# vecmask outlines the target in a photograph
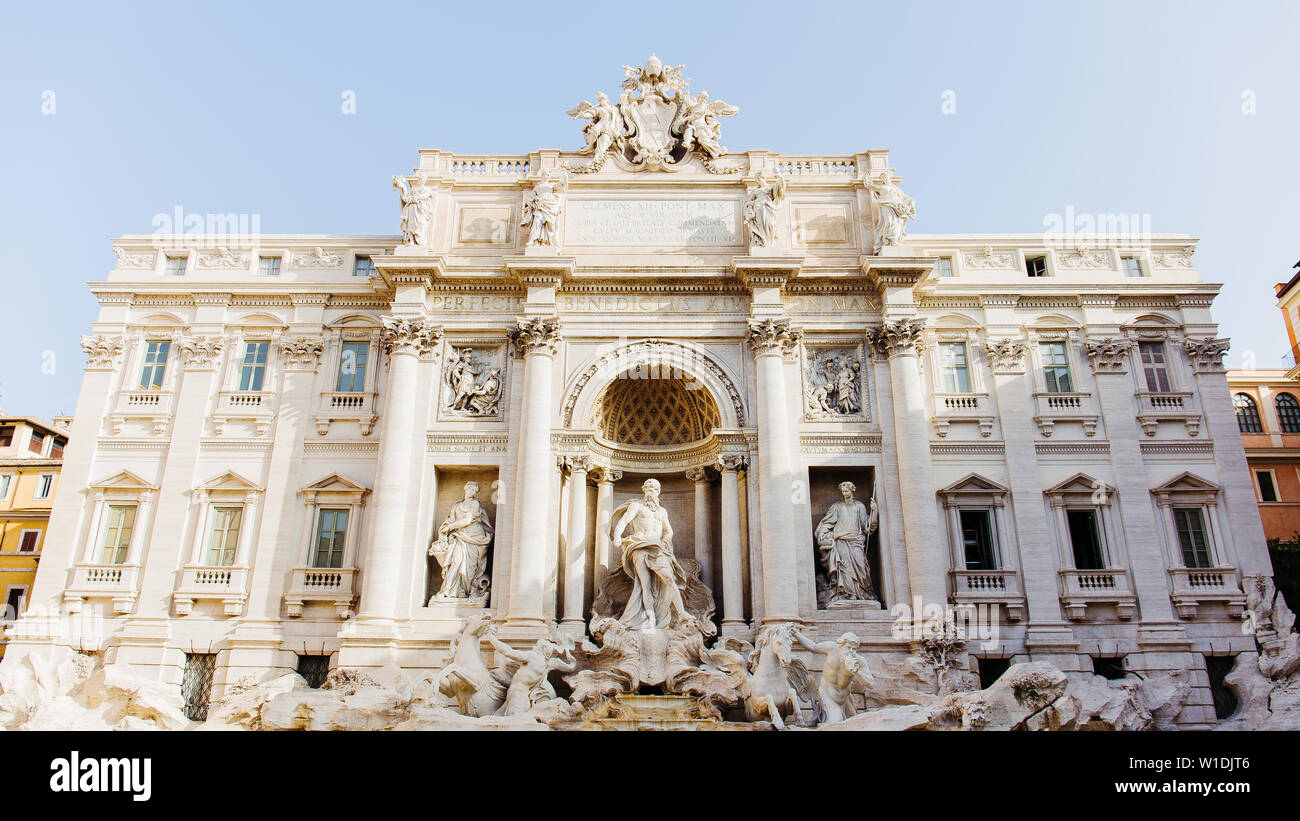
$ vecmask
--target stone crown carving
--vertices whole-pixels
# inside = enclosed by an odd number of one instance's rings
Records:
[[[554,355],[562,339],[559,329],[559,317],[518,318],[516,328],[510,330],[510,341],[517,353],[524,356],[535,353]]]
[[[985,346],[991,369],[995,372],[1023,372],[1023,361],[1029,347],[1027,341],[1007,339],[988,340]]]
[[[204,267],[241,268],[248,264],[249,258],[247,253],[232,251],[228,248],[223,247],[211,254],[200,254],[198,260],[200,265]]]
[[[905,319],[892,322],[885,322],[872,336],[873,345],[890,357],[901,355],[919,355],[924,346],[924,335],[925,319]]]
[[[784,355],[792,355],[796,350],[803,335],[803,331],[793,326],[788,318],[750,320],[748,340],[756,356],[773,352]]]
[[[119,336],[93,335],[95,336],[81,336],[81,345],[88,358],[86,368],[112,368],[116,357],[122,353],[123,347],[123,339]]]
[[[224,340],[220,337],[215,337],[192,336],[183,338],[179,345],[181,352],[183,366],[188,369],[208,369],[216,367],[217,362],[224,348]]]
[[[156,256],[153,252],[139,253],[131,253],[119,246],[113,246],[113,250],[118,260],[118,267],[125,268],[153,268],[156,260]]]
[[[317,337],[292,337],[281,340],[280,349],[286,369],[297,370],[315,370],[324,347],[324,339]]]
[[[1085,349],[1094,373],[1123,373],[1127,371],[1129,354],[1132,344],[1130,340],[1109,338],[1093,339],[1085,341]]]
[[[387,316],[382,318],[383,328],[381,342],[384,351],[391,356],[395,353],[407,353],[417,355],[429,353],[440,340],[442,333],[441,329],[430,324],[426,320]]]
[[[1230,347],[1230,340],[1225,338],[1204,338],[1194,339],[1190,338],[1185,340],[1184,344],[1186,352],[1196,371],[1220,372],[1225,370],[1223,359]]]
[[[327,251],[321,247],[317,246],[312,251],[301,254],[294,254],[294,266],[308,268],[332,268],[343,267],[343,252],[334,250]]]

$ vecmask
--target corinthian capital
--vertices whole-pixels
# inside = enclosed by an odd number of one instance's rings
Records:
[[[721,472],[732,472],[744,469],[748,463],[748,457],[741,454],[722,454],[717,457],[717,461],[714,467]]]
[[[617,482],[623,478],[623,471],[612,468],[606,465],[593,464],[588,474],[590,479],[598,484]]]
[[[418,356],[430,352],[441,338],[442,333],[441,329],[420,318],[407,318],[387,316],[382,318],[383,328],[381,343],[385,352],[390,355],[398,353]]]
[[[94,336],[81,336],[81,345],[88,358],[86,369],[110,369],[114,366],[116,358],[123,352],[123,340],[121,336],[94,335]]]
[[[282,339],[280,343],[280,348],[285,368],[289,370],[300,370],[315,371],[324,346],[324,339],[317,337],[307,337],[301,336]]]
[[[182,339],[180,343],[181,356],[183,365],[186,369],[210,369],[215,368],[224,348],[224,340],[217,336],[190,336]]]
[[[510,330],[510,341],[518,353],[524,356],[535,353],[554,355],[562,338],[559,332],[559,322],[558,317],[517,318],[517,327]]]
[[[873,342],[876,347],[890,357],[901,355],[918,355],[923,345],[923,331],[926,320],[919,319],[909,320],[905,319],[891,322],[886,321],[873,336]]]
[[[1225,338],[1208,338],[1186,339],[1184,343],[1187,354],[1193,365],[1196,372],[1221,372],[1225,370],[1223,359],[1230,346],[1230,340]]]
[[[773,352],[784,355],[790,355],[795,352],[803,334],[802,330],[792,326],[789,318],[754,320],[749,321],[749,342],[756,356]]]
[[[1106,337],[1097,339],[1089,339],[1085,341],[1085,349],[1094,373],[1123,373],[1127,371],[1129,354],[1132,344],[1130,340]]]
[[[988,340],[985,346],[988,355],[991,369],[995,372],[1022,372],[1024,356],[1028,350],[1028,342],[1006,338],[1004,339]]]

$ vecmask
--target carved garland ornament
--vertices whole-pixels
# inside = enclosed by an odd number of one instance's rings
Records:
[[[317,337],[293,337],[281,339],[280,348],[286,370],[306,370],[315,371],[324,346],[324,339]]]
[[[114,360],[123,352],[123,339],[119,336],[94,335],[96,336],[81,336],[81,345],[88,358],[86,367],[101,369],[114,367]]]
[[[1222,338],[1208,338],[1192,339],[1185,339],[1185,348],[1189,358],[1197,371],[1221,372],[1225,370],[1223,359],[1230,347],[1230,339]]]
[[[385,352],[391,356],[396,353],[403,353],[415,355],[428,354],[440,340],[442,333],[441,329],[431,325],[423,319],[411,319],[387,316],[382,318],[383,327],[381,344]]]
[[[748,340],[756,356],[775,352],[784,355],[791,355],[796,351],[803,334],[802,330],[792,326],[789,318],[750,320]]]
[[[524,356],[534,353],[542,353],[548,355],[554,355],[562,338],[559,331],[559,321],[557,317],[518,318],[516,328],[510,330],[509,335],[510,340],[517,353]]]
[[[207,369],[214,368],[224,348],[224,340],[220,337],[200,337],[186,337],[182,339],[179,346],[181,351],[183,366],[188,369]]]
[[[1125,373],[1128,366],[1128,357],[1132,344],[1130,340],[1110,338],[1103,338],[1085,341],[1085,349],[1094,373]]]
[[[1029,348],[1028,343],[1022,340],[1008,339],[989,340],[985,345],[989,358],[990,366],[993,371],[1012,371],[1017,372],[1023,370],[1023,359]]]

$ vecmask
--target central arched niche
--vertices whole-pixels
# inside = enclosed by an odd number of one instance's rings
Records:
[[[641,448],[671,448],[705,440],[720,423],[720,413],[711,393],[696,382],[678,378],[635,378],[626,374],[611,381],[601,397],[594,422],[600,436],[606,441]]]

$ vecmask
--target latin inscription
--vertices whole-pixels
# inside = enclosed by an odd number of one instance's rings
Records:
[[[651,246],[659,247],[732,246],[739,244],[740,202],[732,200],[628,200],[608,201],[570,200],[566,208],[566,245]]]

